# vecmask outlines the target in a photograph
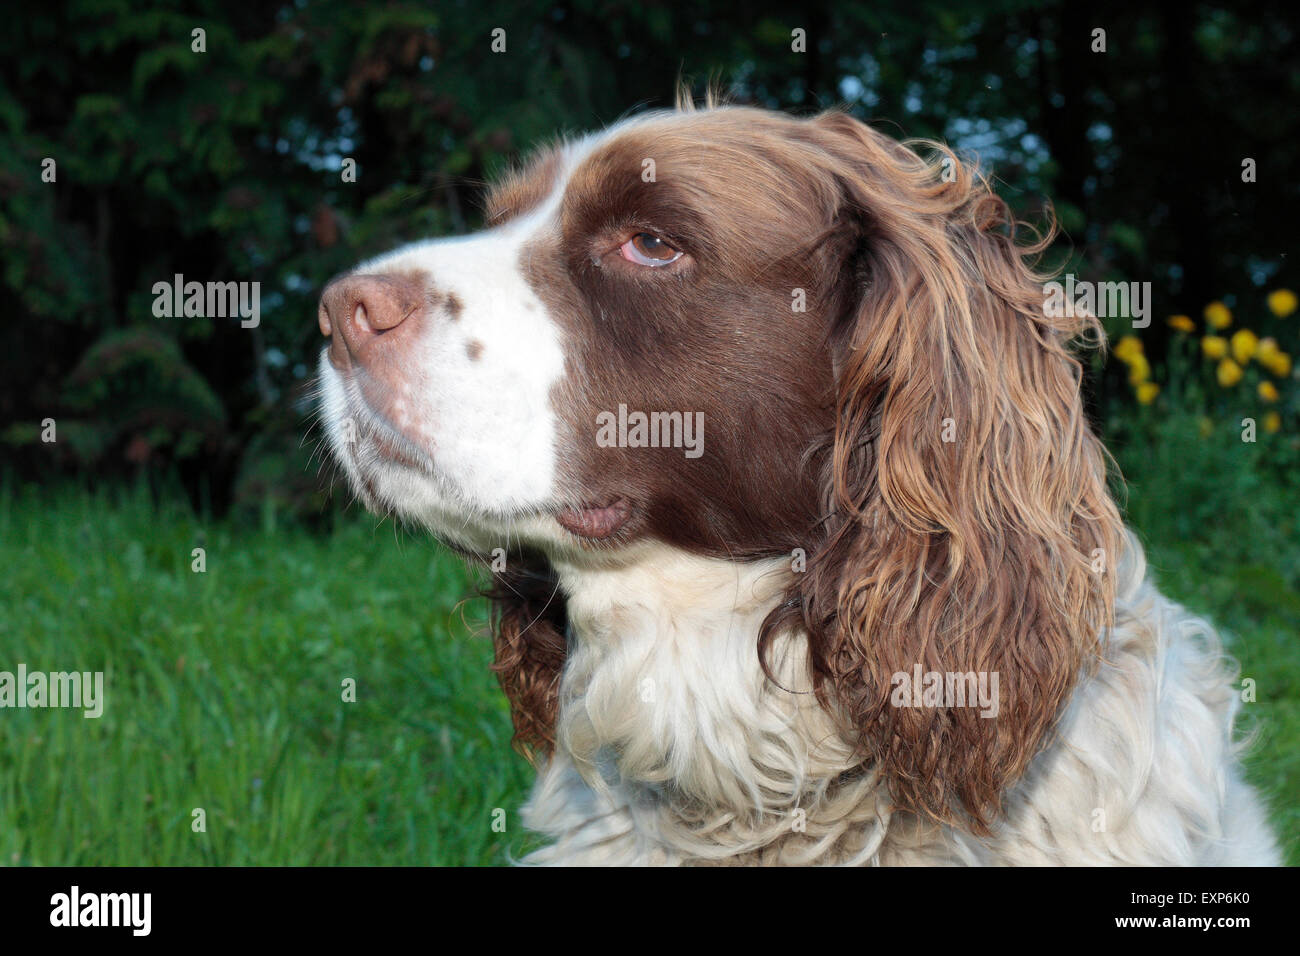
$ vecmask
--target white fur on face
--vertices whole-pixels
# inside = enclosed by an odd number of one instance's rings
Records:
[[[558,241],[558,214],[568,175],[590,148],[586,141],[567,147],[566,174],[558,178],[551,195],[532,212],[495,229],[470,236],[418,242],[359,265],[354,274],[424,273],[436,289],[439,304],[424,318],[420,337],[405,360],[389,415],[391,427],[432,465],[427,473],[398,465],[349,440],[347,419],[354,418],[358,432],[389,429],[373,419],[355,382],[346,380],[322,355],[320,365],[322,411],[331,445],[356,488],[363,488],[362,471],[381,503],[473,548],[523,533],[555,539],[563,532],[548,515],[564,491],[556,486],[560,422],[550,399],[565,370],[565,354],[561,331],[523,275],[524,247],[553,233]],[[449,293],[461,303],[454,321],[442,305]]]

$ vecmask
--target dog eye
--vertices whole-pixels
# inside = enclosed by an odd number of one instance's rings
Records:
[[[635,235],[620,246],[619,251],[623,258],[639,265],[654,267],[664,266],[680,258],[683,252],[668,244],[665,240],[652,234],[643,232]]]

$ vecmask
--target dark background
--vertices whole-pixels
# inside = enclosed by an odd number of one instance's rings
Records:
[[[1291,248],[1300,179],[1299,48],[1291,3],[1042,4],[1007,2],[849,4],[524,2],[355,3],[326,0],[281,4],[91,2],[35,5],[7,19],[0,41],[0,245],[6,306],[0,334],[0,451],[22,478],[172,476],[197,503],[221,513],[233,504],[270,502],[289,513],[318,514],[324,502],[310,453],[303,395],[320,345],[315,320],[318,289],[333,273],[403,240],[476,229],[485,181],[541,140],[599,127],[636,108],[671,106],[679,76],[699,94],[713,81],[737,101],[808,113],[840,103],[893,135],[942,137],[989,166],[1014,207],[1032,220],[1050,196],[1064,227],[1059,253],[1082,278],[1153,282],[1156,320],[1142,338],[1157,367],[1170,334],[1162,319],[1222,299],[1231,305],[1298,282]],[[177,273],[192,281],[259,281],[263,316],[253,331],[233,319],[154,318],[152,285]],[[1132,404],[1122,367],[1094,367],[1092,412],[1104,423],[1117,400]],[[39,442],[39,421],[58,421],[58,443]],[[341,182],[340,160],[357,160],[357,182]],[[491,30],[506,29],[507,52],[491,53]],[[1258,182],[1242,183],[1244,157],[1257,160]],[[57,183],[41,182],[41,162],[57,161]],[[190,50],[195,27],[206,29],[206,54]],[[791,52],[794,28],[806,29],[807,52]],[[1106,30],[1106,53],[1092,52],[1096,27]]]

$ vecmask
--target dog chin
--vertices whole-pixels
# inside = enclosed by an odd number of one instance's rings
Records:
[[[546,548],[561,544],[566,534],[550,511],[544,508],[522,508],[505,511],[490,510],[471,500],[459,489],[434,469],[415,468],[399,460],[369,457],[362,463],[353,451],[341,450],[340,457],[346,456],[345,467],[356,494],[369,511],[381,515],[390,515],[422,528],[457,549],[490,560],[497,549],[509,550],[522,544]]]
[[[320,384],[323,410],[333,455],[342,466],[358,499],[373,513],[394,516],[422,527],[459,549],[489,557],[496,549],[522,545],[537,547],[552,553],[577,555],[615,551],[628,540],[633,509],[626,497],[605,494],[600,500],[562,506],[547,502],[494,500],[491,495],[479,494],[439,466],[436,454],[423,447],[374,410],[346,376],[322,361]]]

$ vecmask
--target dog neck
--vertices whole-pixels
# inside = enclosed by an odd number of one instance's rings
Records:
[[[556,754],[533,802],[534,820],[555,836],[570,840],[590,822],[583,818],[574,832],[565,807],[586,805],[586,799],[564,788],[570,767],[599,805],[623,814],[630,832],[683,859],[809,862],[832,852],[837,860],[865,862],[875,858],[890,824],[889,796],[812,692],[805,638],[802,633],[777,633],[768,650],[771,680],[759,661],[758,638],[763,620],[781,601],[792,572],[785,559],[740,563],[696,557],[662,546],[643,549],[633,561],[597,568],[555,564],[569,604],[569,656],[561,681]]]
[[[592,785],[644,787],[736,812],[788,812],[804,791],[858,763],[813,694],[803,634],[780,634],[773,640],[768,659],[774,681],[765,674],[757,651],[762,621],[779,603],[792,574],[785,559],[742,563],[699,557],[659,545],[643,549],[633,561],[605,567],[557,566],[570,618],[569,657],[561,683],[557,742]]]

